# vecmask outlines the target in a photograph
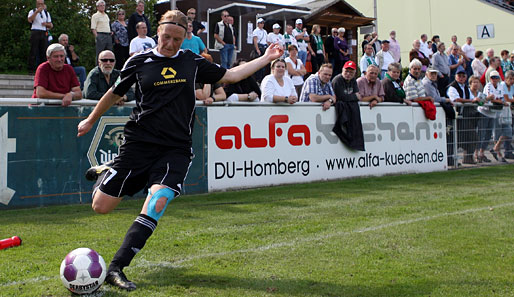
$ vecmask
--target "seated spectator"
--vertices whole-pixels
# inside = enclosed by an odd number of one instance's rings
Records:
[[[318,102],[322,103],[323,110],[329,109],[331,105],[335,103],[336,99],[335,96],[334,91],[331,85],[330,80],[332,76],[332,64],[326,63],[321,65],[317,73],[310,75],[305,82],[301,92],[300,101],[305,102]]]
[[[453,46],[450,51],[451,53],[448,58],[448,63],[450,70],[450,83],[454,81],[456,72],[463,70],[465,70],[466,64],[466,62],[464,58],[460,53],[460,48],[456,46]]]
[[[494,71],[498,72],[502,81],[504,80],[503,71],[502,71],[499,57],[491,57],[489,60],[489,65],[486,71],[482,76],[480,80],[484,86],[488,83],[490,82],[490,73]]]
[[[209,105],[215,102],[224,101],[228,98],[222,86],[219,83],[211,84],[195,83],[195,91],[196,99],[203,102],[205,105]],[[213,60],[211,55],[204,53],[200,55],[213,64]]]
[[[131,40],[129,48],[129,52],[130,56],[134,55],[136,53],[155,47],[156,43],[155,42],[152,38],[148,37],[147,36],[147,26],[146,22],[139,22],[136,26],[136,30],[138,34],[138,36],[137,36]]]
[[[438,76],[437,83],[439,90],[439,94],[446,94],[446,89],[451,80],[449,78],[450,74],[449,61],[448,57],[445,52],[445,44],[441,42],[437,46],[437,52],[433,55],[432,60],[432,64],[434,69],[438,71]]]
[[[359,89],[359,93],[361,97],[360,101],[369,102],[370,109],[377,105],[379,103],[384,101],[384,97],[385,95],[383,87],[381,83],[378,79],[379,68],[375,65],[370,65],[367,69],[366,75],[357,79],[357,84]]]
[[[504,76],[506,72],[510,70],[514,70],[513,66],[514,66],[511,62],[509,56],[509,52],[506,50],[502,50],[501,53],[501,66]]]
[[[404,88],[406,96],[406,100],[414,102],[423,101],[429,101],[434,102],[433,98],[429,96],[426,96],[425,89],[422,82],[421,78],[421,74],[422,64],[418,59],[413,59],[409,65],[409,74],[404,82]]]
[[[249,76],[249,77],[238,82],[234,84],[229,84],[224,87],[228,102],[247,101],[258,101],[261,95],[261,91],[259,86],[255,80],[253,76]],[[247,61],[243,59],[238,59],[232,66],[232,68],[245,64]]]
[[[76,74],[79,78],[80,86],[81,90],[82,90],[84,86],[84,82],[86,78],[86,71],[85,67],[81,66],[78,66],[79,57],[74,50],[74,46],[73,45],[69,45],[69,40],[68,35],[64,34],[61,34],[58,39],[58,42],[65,47],[66,51],[66,56],[65,63],[71,65]]]
[[[422,65],[421,69],[420,76],[424,76],[425,73],[427,68],[430,64],[430,61],[428,57],[420,50],[421,44],[422,43],[418,40],[414,40],[413,44],[413,48],[409,53],[409,59],[411,62],[415,59],[418,59]]]
[[[298,99],[297,94],[294,85],[292,81],[289,77],[285,75],[286,68],[286,64],[285,60],[280,58],[275,60],[271,64],[271,74],[267,75],[262,81],[261,86],[261,94],[262,92],[261,102],[285,102],[291,104],[297,103]]]
[[[379,66],[378,67],[380,71],[379,73],[379,77],[381,78],[385,77],[385,73],[387,72],[388,66],[389,64],[394,62],[394,58],[393,57],[389,51],[389,40],[385,39],[387,40],[383,40],[381,46],[381,50],[376,54],[375,59],[375,64]]]
[[[384,97],[384,102],[390,102],[405,103],[408,105],[412,105],[412,102],[406,99],[405,91],[403,89],[400,78],[401,72],[401,64],[397,63],[391,63],[388,67],[388,71],[385,76],[385,77],[381,82],[384,89],[385,99]]]
[[[509,102],[511,106],[514,101],[514,71],[510,70],[505,73],[505,81],[501,83],[501,85],[503,89],[504,96],[504,100],[505,102]],[[513,149],[512,146],[511,141],[512,143],[512,136],[510,139],[506,139],[504,147],[505,149],[505,156],[503,156],[507,159],[514,159]],[[508,117],[509,115],[507,112],[504,116]],[[510,108],[508,110],[510,113]],[[512,113],[510,116],[511,116],[512,119]],[[513,56],[512,54],[511,57]]]
[[[375,58],[373,55],[373,48],[371,44],[366,44],[364,47],[365,50],[363,55],[360,61],[360,65],[361,77],[365,76],[368,66],[373,65],[377,65],[375,62]]]
[[[343,102],[357,102],[361,100],[361,97],[359,93],[359,88],[356,79],[355,80],[356,66],[353,61],[347,61],[343,67],[342,73],[335,76],[332,82],[332,86],[336,97],[336,101]]]
[[[483,52],[479,50],[475,52],[475,59],[472,61],[471,66],[473,70],[473,76],[480,78],[485,72],[487,69],[487,68],[482,61],[483,61],[484,57]]]
[[[207,49],[201,39],[193,34],[193,25],[191,21],[188,21],[188,26],[186,36],[181,46],[181,49],[188,49],[195,53],[195,54],[200,55],[203,51],[203,53],[207,53]]]
[[[426,95],[430,97],[434,98],[434,102],[440,102],[438,103],[446,102],[450,102],[452,101],[448,98],[443,97],[440,95],[439,88],[437,84],[438,78],[438,72],[439,71],[434,68],[429,67],[427,70],[425,77],[422,79],[423,87],[424,85]]]
[[[87,77],[84,88],[84,94],[85,98],[95,100],[100,100],[103,95],[112,87],[120,75],[120,71],[114,68],[115,62],[116,62],[114,53],[109,50],[104,50],[99,55],[98,65],[90,71]],[[124,102],[131,101],[135,99],[134,91],[131,89],[116,103],[123,106]]]
[[[297,94],[301,93],[302,88],[304,83],[304,76],[307,72],[302,62],[298,57],[298,50],[296,45],[291,44],[288,48],[289,53],[289,57],[285,58],[286,66],[286,75],[291,77],[296,90]]]
[[[502,114],[502,110],[506,107],[509,107],[509,114],[510,112],[510,106],[508,102],[504,101],[504,97],[503,88],[500,84],[501,78],[498,71],[492,71],[490,74],[490,81],[484,88],[484,94],[487,96],[491,96],[490,100],[493,104],[493,108],[496,112],[494,118],[494,136],[495,144],[493,148],[489,151],[497,161],[507,162],[503,156],[500,150],[501,145],[504,139],[512,137],[512,130],[511,126],[512,122],[511,120],[510,123],[500,122],[500,118]],[[489,142],[490,138],[487,138],[483,141]],[[482,145],[483,148],[488,146]]]
[[[62,106],[67,106],[71,104],[72,100],[77,100],[82,98],[82,94],[77,77],[72,67],[64,63],[66,55],[64,46],[58,43],[54,43],[49,46],[46,51],[47,61],[38,66],[34,80],[34,91],[32,97],[33,98],[62,99]]]

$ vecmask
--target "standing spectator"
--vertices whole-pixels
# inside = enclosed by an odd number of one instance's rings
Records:
[[[501,63],[500,61],[501,67],[504,75],[505,77],[505,73],[510,70],[514,70],[511,62],[509,56],[509,52],[506,50],[502,50],[500,54],[501,56]]]
[[[229,64],[231,65],[235,63],[237,58],[237,29],[234,25],[234,18],[231,16],[230,16],[226,19],[228,20],[228,24],[232,26],[233,30],[234,42],[234,49],[233,53],[232,58]]]
[[[490,82],[490,78],[491,72],[496,71],[498,72],[500,76],[502,81],[504,80],[503,72],[501,69],[500,61],[499,57],[491,57],[489,60],[489,66],[486,71],[482,76],[480,80],[484,86],[485,85]]]
[[[381,49],[381,45],[382,41],[378,39],[378,35],[377,32],[373,32],[371,35],[371,39],[370,42],[373,46],[374,50],[374,55]]]
[[[338,58],[337,62],[340,64],[336,64],[336,70],[341,68],[349,59],[349,48],[347,43],[344,37],[345,32],[345,28],[341,27],[338,30],[338,36],[335,37],[334,42],[334,48],[337,52],[338,54]]]
[[[375,57],[373,57],[373,48],[371,44],[366,44],[365,47],[365,52],[360,61],[360,66],[361,76],[365,76],[367,68],[371,65],[377,65],[375,62]]]
[[[366,75],[357,79],[357,84],[359,89],[359,93],[361,97],[360,101],[369,102],[370,109],[377,105],[379,103],[384,101],[385,94],[381,83],[378,79],[379,68],[375,65],[370,65],[367,70]]]
[[[196,54],[199,55],[203,52],[203,53],[207,53],[207,49],[201,39],[193,34],[194,27],[192,22],[188,19],[188,26],[186,36],[181,46],[181,49],[188,49],[192,51]]]
[[[291,44],[288,49],[290,54],[285,60],[286,64],[286,75],[291,77],[291,79],[295,87],[297,94],[300,94],[304,83],[304,76],[307,72],[304,66],[301,61],[297,56],[298,52],[296,45]]]
[[[253,38],[254,52],[255,53],[252,58],[256,58],[261,56],[264,54],[267,47],[267,33],[264,27],[265,23],[264,19],[260,18],[257,21],[257,27],[252,34]],[[256,81],[260,83],[264,76],[265,71],[265,67],[260,69],[254,74]]]
[[[413,44],[413,48],[409,53],[409,58],[411,62],[415,59],[418,59],[422,64],[422,66],[420,76],[424,76],[425,73],[427,68],[430,64],[430,61],[428,57],[420,50],[421,44],[422,43],[418,40],[414,40]]]
[[[230,66],[235,47],[235,39],[233,26],[228,22],[229,15],[228,11],[224,10],[221,13],[222,20],[216,24],[214,32],[215,44],[215,48],[220,51],[221,66],[229,70]]]
[[[451,54],[451,50],[452,46],[457,46],[460,50],[460,46],[457,43],[457,37],[456,35],[452,35],[451,38],[451,42],[449,48],[447,50],[447,54],[449,55]]]
[[[78,66],[79,57],[74,50],[74,46],[73,45],[69,45],[69,39],[68,35],[64,34],[61,34],[58,39],[58,42],[65,47],[66,53],[65,63],[71,65],[73,68],[76,74],[79,78],[80,86],[81,90],[82,90],[84,86],[84,82],[86,79],[86,70],[84,66]]]
[[[500,122],[500,117],[504,108],[503,106],[509,106],[508,102],[504,102],[504,97],[503,88],[500,84],[501,78],[498,71],[492,71],[490,74],[490,82],[485,85],[484,90],[484,94],[487,96],[491,96],[490,100],[495,108],[494,116],[493,120],[494,120],[493,128],[494,126],[494,136],[495,144],[493,148],[489,151],[497,161],[507,162],[500,151],[501,144],[505,138],[512,138],[512,129],[510,129],[510,136],[509,133],[509,128],[512,123],[512,121],[508,124]],[[490,132],[489,137],[485,136],[482,140],[486,143],[481,143],[481,149],[486,149],[490,139]]]
[[[390,45],[390,52],[393,58],[395,63],[401,63],[401,54],[400,45],[398,41],[396,39],[396,30],[395,32],[394,30],[390,32],[390,37],[389,41]]]
[[[97,12],[92,16],[91,21],[91,31],[95,37],[96,47],[96,61],[98,60],[98,56],[101,51],[106,50],[113,50],[111,30],[109,18],[105,11],[105,1],[100,0],[96,2]]]
[[[310,40],[308,47],[311,54],[312,73],[317,73],[318,69],[325,61],[327,59],[325,49],[322,38],[320,34],[321,30],[319,25],[314,24],[311,31]]]
[[[449,61],[448,57],[445,52],[445,44],[441,41],[437,46],[437,52],[433,56],[433,60],[432,62],[434,69],[438,70],[438,76],[437,83],[439,90],[439,94],[446,94],[446,89],[450,81],[450,72]]]
[[[486,64],[484,61],[484,63],[488,68],[490,60],[490,59],[494,57],[495,51],[494,53],[494,49],[490,48],[486,49],[486,58],[485,58],[487,62]]]
[[[501,83],[503,89],[504,97],[504,101],[510,103],[511,106],[514,101],[514,70],[510,70],[505,73],[505,81]],[[504,157],[507,159],[514,159],[513,149],[511,144],[512,140],[512,137],[508,138],[510,139],[506,139],[504,147],[505,149],[505,153]],[[510,108],[507,109],[510,114],[511,120],[512,122],[512,114]],[[504,116],[509,116],[508,113]],[[511,128],[512,130],[512,125]]]
[[[145,22],[140,22],[136,25],[136,29],[138,33],[138,36],[131,40],[130,45],[129,52],[130,56],[134,55],[136,53],[144,51],[152,48],[156,45],[155,41],[151,38],[147,36],[147,26]]]
[[[72,67],[64,63],[66,55],[64,46],[58,43],[54,43],[48,47],[46,53],[48,61],[40,64],[36,71],[34,82],[34,90],[32,98],[62,99],[62,106],[67,106],[71,104],[72,100],[77,100],[82,98],[82,94],[77,77]]]
[[[475,58],[475,49],[473,45],[472,44],[472,37],[467,37],[466,40],[466,44],[463,45],[461,51],[462,49],[462,53],[465,60],[466,65],[465,69],[466,69],[467,76],[470,77],[473,75],[473,70],[471,66],[472,62]]]
[[[318,102],[322,104],[322,109],[325,110],[329,109],[331,105],[335,103],[336,99],[330,80],[332,76],[332,68],[331,64],[327,63],[321,65],[318,72],[309,76],[305,82],[304,86],[301,93],[300,100],[302,102]]]
[[[385,73],[387,72],[388,66],[389,64],[394,62],[394,59],[389,50],[389,40],[383,40],[382,43],[381,47],[382,49],[376,54],[375,59],[375,63],[377,64],[380,71],[379,73],[379,77],[381,78],[385,77]]]
[[[335,68],[336,64],[340,64],[336,62],[336,57],[338,60],[339,56],[338,54],[335,50],[334,45],[334,40],[337,35],[337,28],[332,28],[331,31],[331,35],[327,37],[324,44],[328,59],[329,63],[331,63],[333,67],[333,77],[338,74],[338,69]]]
[[[363,54],[365,51],[365,47],[367,44],[371,44],[372,48],[373,48],[373,44],[371,41],[372,37],[371,38],[371,34],[365,34],[363,38],[363,40],[361,44]],[[373,57],[375,53],[374,48],[373,51]],[[336,34],[337,36],[337,31]]]
[[[271,74],[267,75],[262,81],[261,86],[261,94],[262,92],[261,102],[285,102],[291,104],[297,103],[298,99],[297,94],[293,83],[289,77],[285,75],[286,68],[286,64],[284,59],[279,58],[275,60],[271,63]]]
[[[136,10],[130,17],[128,23],[128,39],[131,40],[136,37],[138,36],[137,28],[136,27],[139,22],[145,22],[147,29],[147,36],[152,36],[151,25],[148,18],[147,17],[144,13],[145,4],[143,0],[138,0],[137,3]]]
[[[426,34],[422,34],[420,37],[420,50],[427,58],[431,59],[431,49],[428,44],[427,42],[428,38]]]
[[[298,46],[297,42],[293,35],[293,26],[289,24],[287,25],[286,26],[286,32],[284,35],[284,45],[286,50],[285,53],[285,57],[289,56],[289,53],[287,49],[288,49],[290,45],[295,45],[297,48]]]
[[[432,97],[426,96],[425,89],[422,82],[421,78],[421,74],[422,64],[418,59],[413,59],[409,65],[409,74],[404,82],[404,88],[406,96],[406,100],[414,102],[421,101],[431,101],[435,100]]]
[[[431,40],[432,42],[432,51],[434,54],[438,52],[438,48],[437,47],[440,42],[440,38],[439,35],[434,35]]]
[[[84,87],[84,97],[88,99],[99,100],[114,84],[120,75],[120,70],[114,69],[115,61],[116,61],[114,53],[108,50],[104,50],[99,55],[98,65],[89,72]],[[124,102],[135,100],[132,88],[116,103],[123,106]]]
[[[285,42],[284,37],[280,32],[281,26],[277,23],[276,23],[272,26],[273,32],[268,33],[266,40],[268,45],[268,46],[274,43],[278,43],[285,51]]]
[[[127,23],[125,20],[125,11],[121,8],[116,11],[117,20],[111,24],[111,29],[113,33],[114,44],[113,49],[116,58],[116,62],[115,69],[121,70],[129,56],[129,45],[130,41],[128,38]]]
[[[193,29],[193,34],[197,36],[204,32],[205,28],[205,26],[196,20],[197,13],[195,8],[189,8],[187,12],[187,16],[190,21],[192,21]]]
[[[297,19],[295,23],[296,27],[293,31],[293,35],[297,42],[299,51],[298,55],[304,65],[305,65],[307,58],[307,51],[309,39],[306,28],[303,28],[303,22],[301,19]]]
[[[473,72],[473,76],[480,78],[485,72],[487,69],[487,68],[482,61],[484,59],[483,52],[481,51],[476,51],[475,55],[475,59],[473,61],[471,65]]]
[[[455,79],[455,74],[460,71],[462,70],[466,72],[465,68],[466,66],[464,58],[460,55],[460,48],[457,46],[453,45],[451,49],[451,53],[448,58],[448,62],[450,69],[450,83],[454,81]]]
[[[261,95],[261,91],[259,86],[252,75],[236,83],[226,85],[225,90],[228,102],[247,101],[258,101]],[[232,65],[232,68],[242,65],[246,64],[248,62],[244,59],[240,59]]]
[[[36,0],[36,8],[29,11],[28,16],[28,22],[31,23],[30,44],[30,53],[28,65],[29,74],[34,74],[35,71],[40,64],[46,61],[45,52],[47,48],[48,41],[46,35],[48,30],[52,29],[53,26],[50,14],[46,9],[46,6],[43,0]]]
[[[385,96],[384,98],[384,102],[390,102],[405,103],[408,105],[412,105],[412,102],[406,99],[405,91],[403,89],[400,78],[401,72],[401,64],[397,63],[391,63],[388,67],[388,71],[385,76],[385,77],[381,82],[383,86]]]
[[[469,82],[470,98],[475,102],[480,103],[477,109],[478,111],[478,129],[477,127],[479,140],[477,148],[479,150],[475,152],[476,157],[478,164],[483,162],[488,163],[492,161],[485,156],[484,152],[488,145],[491,137],[492,130],[494,127],[494,120],[497,113],[490,109],[488,105],[484,105],[483,103],[486,103],[495,97],[493,95],[487,96],[480,92],[480,88],[482,87],[481,83],[479,79],[475,77],[470,77]]]

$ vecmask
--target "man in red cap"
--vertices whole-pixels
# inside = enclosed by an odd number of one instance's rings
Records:
[[[359,94],[359,89],[355,78],[356,68],[356,64],[352,61],[347,61],[343,67],[342,73],[335,76],[332,82],[333,89],[336,96],[336,101],[359,101],[361,98]]]

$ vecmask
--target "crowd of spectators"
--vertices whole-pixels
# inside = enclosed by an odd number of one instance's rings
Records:
[[[502,50],[498,58],[491,48],[484,52],[475,50],[470,36],[462,47],[457,44],[457,36],[452,36],[448,48],[437,34],[429,40],[425,33],[413,42],[409,53],[408,74],[402,78],[401,50],[394,31],[390,31],[389,38],[381,40],[376,32],[365,35],[362,44],[363,54],[359,59],[359,68],[350,58],[351,48],[345,34],[345,28],[332,28],[328,37],[323,40],[320,26],[315,24],[308,33],[301,18],[283,28],[277,23],[272,25],[272,33],[264,29],[265,19],[259,18],[252,33],[253,46],[250,60],[261,56],[271,44],[277,44],[284,49],[284,56],[235,85],[196,85],[196,99],[207,104],[220,101],[242,101],[285,102],[292,104],[299,102],[318,102],[325,111],[338,101],[349,102],[368,102],[371,109],[384,101],[412,105],[414,101],[423,107],[428,118],[435,116],[434,102],[443,105],[446,118],[455,117],[454,102],[481,105],[477,108],[465,105],[458,110],[468,120],[458,124],[466,130],[459,133],[459,141],[466,152],[465,163],[490,162],[484,153],[492,136],[495,143],[490,153],[500,161],[514,158],[511,145],[512,131],[512,115],[510,109],[514,92],[514,52]],[[31,24],[31,45],[29,69],[36,69],[33,98],[61,98],[66,106],[73,100],[82,98],[82,89],[86,98],[97,100],[115,83],[125,62],[130,56],[155,47],[155,40],[151,36],[150,22],[144,14],[144,1],[138,1],[136,10],[126,22],[123,8],[116,11],[116,19],[110,24],[103,0],[96,1],[96,10],[91,19],[91,30],[96,40],[97,66],[86,75],[85,68],[78,65],[79,57],[66,34],[59,36],[58,43],[46,47],[41,40],[44,32],[53,26],[43,0],[36,0],[36,8],[29,11],[28,20]],[[235,61],[236,37],[232,17],[225,9],[212,32],[216,49],[220,51],[220,65],[228,69],[246,63],[245,58]],[[181,47],[212,61],[207,48],[199,36],[206,29],[196,18],[196,9],[192,8],[187,11],[188,19],[187,33]],[[135,99],[134,93],[128,93],[118,104]],[[310,76],[305,68],[310,61]],[[46,58],[41,53],[43,47],[46,51]],[[360,69],[360,78],[355,76]],[[501,152],[502,143],[505,151]]]

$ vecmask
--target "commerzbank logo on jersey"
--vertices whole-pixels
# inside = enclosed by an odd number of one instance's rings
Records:
[[[171,67],[163,67],[161,74],[165,80],[154,82],[154,86],[158,86],[170,84],[182,83],[186,82],[186,79],[175,79],[175,77],[177,73],[178,72]]]

